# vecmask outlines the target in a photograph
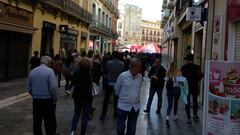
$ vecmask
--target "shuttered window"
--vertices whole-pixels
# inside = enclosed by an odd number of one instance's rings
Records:
[[[240,21],[238,21],[235,26],[236,26],[235,29],[235,56],[234,54],[235,58],[234,56],[235,61],[239,61],[240,63]]]

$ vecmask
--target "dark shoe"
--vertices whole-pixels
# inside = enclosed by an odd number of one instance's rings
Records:
[[[105,115],[102,115],[98,118],[103,121],[105,117]]]
[[[193,120],[199,120],[199,116],[193,116]]]
[[[166,125],[169,129],[170,127],[169,120],[166,120]]]
[[[150,112],[151,111],[147,109],[145,110],[144,111],[144,112],[149,114]]]
[[[156,110],[156,114],[161,114],[161,111],[160,110]]]
[[[192,123],[191,119],[188,119],[187,122],[188,124],[192,124]]]

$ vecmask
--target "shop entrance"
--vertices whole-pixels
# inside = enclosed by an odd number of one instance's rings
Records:
[[[27,34],[15,32],[0,30],[0,38],[1,36],[0,43],[0,80],[2,80],[6,81],[10,79],[18,78],[19,77],[23,77],[27,76],[28,70],[29,52],[29,48],[31,44],[31,40],[32,36],[29,34]]]

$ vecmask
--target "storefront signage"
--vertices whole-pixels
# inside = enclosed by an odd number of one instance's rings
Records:
[[[77,30],[71,29],[67,26],[69,25],[60,25],[59,28],[59,32],[62,33],[74,35],[78,35],[79,33]]]
[[[23,25],[28,26],[32,26],[33,24],[33,13],[29,12],[30,11],[25,10],[15,7],[1,3],[0,4],[0,21],[10,22],[11,23]]]
[[[187,12],[186,20],[189,21],[201,21],[201,7],[188,7]]]
[[[48,22],[44,21],[43,24],[43,29],[50,30],[56,30],[56,24],[55,24]]]
[[[207,61],[206,66],[206,70],[205,72],[207,76],[205,78],[205,90],[204,111],[203,126],[203,130],[202,135],[240,135],[240,127],[239,129],[240,123],[240,63],[235,62],[217,61]]]
[[[188,7],[187,11],[186,20],[187,21],[206,21],[207,19],[207,10],[206,8],[198,7]]]

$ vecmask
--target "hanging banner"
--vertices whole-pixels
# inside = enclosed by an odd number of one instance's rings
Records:
[[[203,126],[203,130],[202,134],[205,135],[240,135],[240,78],[240,63],[233,62],[213,61],[207,61],[206,66],[205,72],[207,76],[205,78],[205,98],[204,103]]]
[[[219,60],[220,58],[221,51],[222,41],[221,41],[223,36],[222,35],[222,28],[223,24],[222,20],[223,22],[222,16],[216,16],[214,17],[213,32],[212,48],[212,60]]]

